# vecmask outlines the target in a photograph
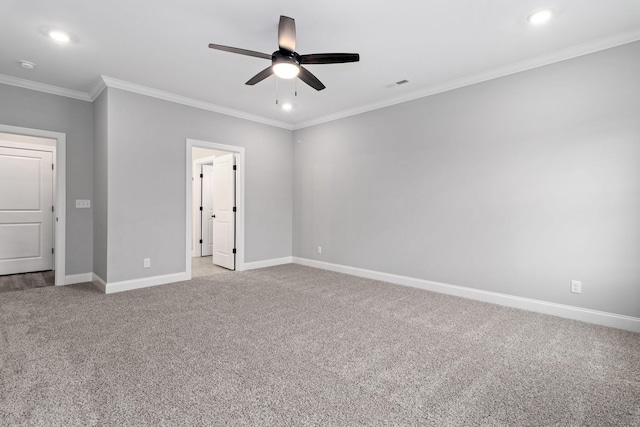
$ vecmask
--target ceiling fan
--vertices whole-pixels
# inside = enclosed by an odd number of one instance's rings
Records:
[[[275,73],[280,78],[289,79],[297,77],[313,88],[319,91],[325,88],[324,84],[305,68],[302,64],[328,64],[354,62],[359,62],[359,53],[327,53],[300,55],[295,51],[296,43],[296,36],[295,19],[281,15],[278,30],[278,40],[279,50],[275,51],[271,55],[254,51],[215,44],[209,44],[209,48],[260,58],[272,60],[272,64],[247,81],[246,85],[254,85]]]

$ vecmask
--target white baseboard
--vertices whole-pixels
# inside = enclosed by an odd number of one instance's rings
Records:
[[[107,286],[105,281],[101,277],[94,273],[92,273],[92,282],[104,293],[106,293],[106,288]]]
[[[262,268],[293,263],[293,257],[284,257],[282,258],[270,259],[266,260],[244,263],[243,270],[244,271]]]
[[[71,275],[66,275],[65,277],[64,284],[67,285],[75,284],[79,283],[92,282],[93,280],[93,273],[89,272],[90,273],[86,273]]]
[[[298,264],[391,283],[423,289],[440,293],[472,299],[485,302],[547,314],[630,331],[640,333],[640,318],[604,312],[520,297],[431,281],[342,265],[303,258],[293,257],[293,262]]]
[[[173,283],[187,280],[186,272],[179,273],[176,273],[158,276],[149,277],[116,282],[110,282],[108,283],[94,273],[93,276],[93,282],[106,294],[108,294],[149,287]]]

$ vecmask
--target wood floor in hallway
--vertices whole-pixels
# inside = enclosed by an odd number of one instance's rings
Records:
[[[0,293],[51,286],[53,286],[55,282],[55,275],[54,271],[45,271],[41,272],[36,272],[8,275],[0,276]]]

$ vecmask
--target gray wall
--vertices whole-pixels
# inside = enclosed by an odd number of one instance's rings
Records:
[[[107,272],[108,259],[107,255],[108,233],[108,174],[108,98],[107,94],[109,89],[106,89],[94,102],[94,172],[93,229],[94,242],[93,249],[93,272],[105,281],[109,280]]]
[[[181,272],[185,271],[186,214],[186,138],[245,147],[246,163],[245,262],[292,256],[292,132],[128,92],[110,88],[107,93],[108,99],[108,262],[107,275],[110,282]],[[143,258],[151,258],[151,268],[143,269]]]
[[[93,261],[92,257],[93,251],[92,209],[75,209],[75,199],[93,199],[93,107],[92,103],[62,97],[12,86],[0,84],[0,124],[66,133],[66,180],[67,184],[66,201],[66,256],[65,273],[69,275],[92,272]]]
[[[640,42],[606,51],[294,132],[294,256],[330,262],[569,305],[640,317],[640,77]],[[569,293],[571,279],[583,281],[583,294]],[[324,247],[321,256],[315,252],[318,245]]]

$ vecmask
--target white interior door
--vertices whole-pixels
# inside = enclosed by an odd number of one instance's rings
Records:
[[[37,271],[52,270],[54,265],[53,218],[53,157],[52,152],[0,147],[0,275]]]
[[[213,220],[213,190],[214,192],[213,183],[213,166],[209,165],[202,165],[202,193],[201,198],[202,214],[201,218],[202,224],[201,232],[202,248],[201,246],[202,256],[211,256],[213,252],[212,244]]]
[[[233,270],[235,269],[235,174],[234,166],[235,164],[235,156],[233,153],[227,155],[219,156],[214,159],[213,175],[213,214],[212,229],[213,233],[212,262],[223,267]]]

